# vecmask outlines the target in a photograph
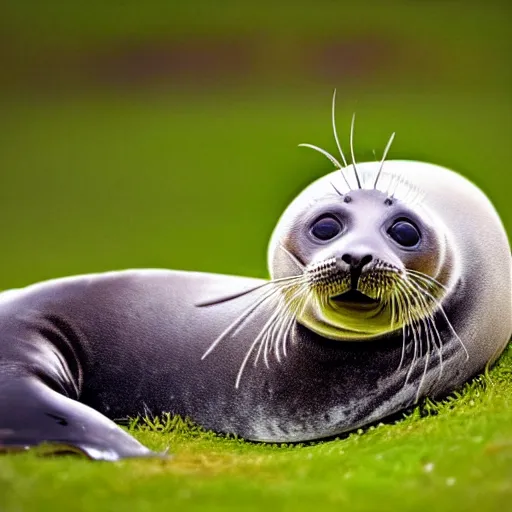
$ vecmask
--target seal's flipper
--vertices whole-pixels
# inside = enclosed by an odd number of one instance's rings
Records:
[[[80,453],[91,459],[113,461],[124,458],[143,457],[160,457],[164,456],[149,450],[113,422],[92,408],[64,396],[53,390],[36,377],[31,375],[19,376],[0,376],[0,451],[16,451],[38,446],[38,451],[45,454],[52,453]]]

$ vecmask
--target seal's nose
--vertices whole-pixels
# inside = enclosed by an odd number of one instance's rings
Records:
[[[349,266],[350,278],[351,284],[351,288],[357,290],[358,286],[359,279],[362,274],[363,268],[370,263],[373,259],[372,255],[365,251],[358,252],[353,250],[351,253],[344,253],[341,257],[342,261]]]
[[[341,259],[350,266],[351,270],[352,269],[362,270],[364,266],[371,262],[373,258],[371,254],[367,254],[362,256],[352,253],[346,253],[342,255]]]

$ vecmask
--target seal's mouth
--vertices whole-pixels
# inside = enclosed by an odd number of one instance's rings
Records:
[[[342,306],[353,305],[374,305],[379,303],[379,301],[370,297],[367,295],[355,289],[351,289],[343,293],[332,297],[331,296],[330,300],[337,304]]]

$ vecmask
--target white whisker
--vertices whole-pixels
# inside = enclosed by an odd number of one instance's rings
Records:
[[[301,147],[305,147],[310,148],[319,152],[328,158],[335,167],[340,170],[344,167],[339,163],[337,159],[325,150],[317,146],[310,144],[306,143],[302,143],[297,146]]]
[[[238,389],[240,384],[241,378],[246,365],[251,355],[251,354],[259,340],[258,336],[253,342],[251,345],[244,358],[238,372],[235,383],[235,388]]]
[[[381,162],[377,175],[375,179],[373,188],[375,189],[377,188],[377,184],[382,172],[387,155],[395,137],[395,133],[393,133],[390,138],[385,148]]]
[[[350,132],[350,146],[352,162],[352,165],[356,179],[357,183],[359,189],[362,189],[362,187],[358,173],[355,159],[354,144],[354,138],[355,116],[355,112],[352,117],[351,127]]]
[[[225,337],[231,333],[237,326],[241,327],[254,311],[262,304],[277,294],[284,289],[290,288],[294,286],[303,279],[303,275],[299,276],[296,276],[294,282],[278,285],[274,289],[266,291],[263,296],[258,299],[255,303],[250,306],[238,317],[219,335],[205,352],[201,359],[204,360]],[[239,332],[238,328],[235,332]]]
[[[438,381],[442,373],[443,364],[442,355],[442,341],[434,321],[432,307],[428,304],[426,299],[421,292],[421,289],[417,287],[417,284],[412,281],[409,284],[411,293],[415,294],[422,310],[428,311],[429,312],[428,316],[424,317],[421,321],[424,327],[424,332],[427,345],[427,352],[424,371],[417,390],[416,402],[419,398],[422,386],[427,372],[430,359],[431,348],[435,348],[438,354],[440,365],[440,371],[438,374]],[[440,345],[438,346],[435,339],[436,334],[437,335]]]
[[[336,89],[334,89],[332,101],[332,124],[333,132],[337,147],[345,167],[347,167],[348,166],[347,161],[342,150],[341,145],[339,141],[337,133],[335,117],[336,107],[335,108],[336,100]]]
[[[396,303],[398,310],[398,322],[403,323],[402,330],[402,348],[400,361],[397,370],[398,372],[402,367],[405,356],[405,352],[407,341],[407,324],[403,321],[404,311],[406,307],[402,297],[400,289],[396,287],[393,295],[396,299]]]
[[[304,284],[299,287],[287,301],[284,300],[282,316],[278,324],[280,328],[272,332],[272,345],[277,359],[280,364],[281,361],[280,350],[279,345],[284,332],[290,318],[293,320],[295,316],[294,313],[294,307],[296,300],[301,297],[307,288]],[[286,357],[286,351],[284,346],[283,349],[283,357]]]
[[[282,308],[285,308],[285,315],[289,307],[289,305],[300,292],[300,290],[304,285],[298,288],[300,289],[293,293],[292,298],[288,300],[281,296],[279,302],[277,309],[271,315],[267,320],[251,345],[240,367],[234,387],[238,388],[245,368],[252,352],[258,343],[260,343],[254,364],[255,367],[262,353],[264,362],[268,369],[270,366],[268,357],[274,345],[274,335],[283,320],[283,313]],[[276,357],[280,363],[280,357],[276,352]]]
[[[413,370],[421,349],[421,342],[418,338],[418,334],[422,334],[417,332],[416,321],[412,314],[414,311],[414,307],[411,301],[411,297],[409,293],[407,293],[407,289],[404,281],[396,283],[397,289],[400,289],[405,303],[405,311],[407,318],[407,323],[411,331],[414,345],[413,354],[413,358],[409,369],[406,376],[405,383],[408,382]]]
[[[410,276],[418,279],[433,287],[433,288],[438,287],[444,291],[448,291],[447,287],[434,278],[422,272],[410,269],[406,269],[405,273]]]
[[[460,338],[448,317],[442,305],[436,297],[431,294],[431,292],[423,288],[421,290],[422,294],[432,300],[435,305],[437,310],[443,317],[449,329],[462,347],[466,355],[466,360],[470,359],[469,358],[469,354],[463,342]]]
[[[270,317],[265,323],[259,333],[254,340],[246,354],[238,372],[235,384],[235,388],[238,388],[241,380],[242,375],[247,363],[254,348],[261,339],[262,344],[265,344],[264,357],[265,363],[269,368],[268,362],[267,349],[267,345],[270,331],[269,328],[280,314],[279,307]]]

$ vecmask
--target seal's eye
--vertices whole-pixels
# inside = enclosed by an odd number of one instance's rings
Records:
[[[405,219],[401,219],[396,221],[387,231],[390,237],[394,240],[399,244],[406,247],[411,247],[416,246],[419,242],[421,237],[418,228],[413,224]]]
[[[311,234],[316,238],[323,241],[329,240],[335,237],[342,231],[342,227],[339,221],[333,217],[329,216],[325,216],[320,218],[315,222],[311,228]]]

